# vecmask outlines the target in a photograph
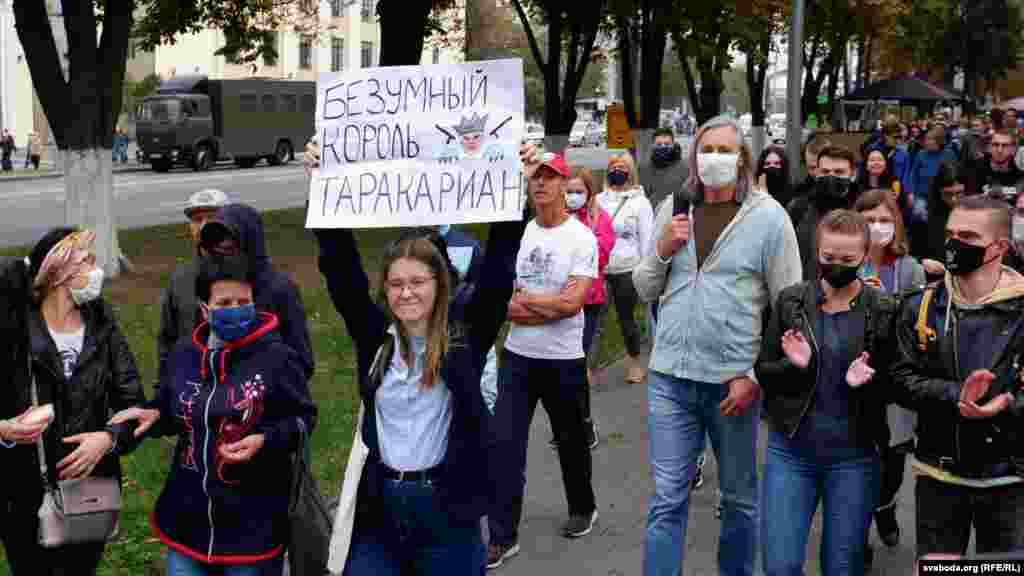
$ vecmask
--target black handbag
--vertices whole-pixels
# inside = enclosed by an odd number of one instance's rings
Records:
[[[292,471],[292,481],[288,517],[289,526],[288,565],[290,576],[322,576],[326,574],[332,523],[329,507],[314,478],[309,464],[310,456],[308,437],[305,424],[301,419],[297,418],[300,439],[298,447],[293,456]]]

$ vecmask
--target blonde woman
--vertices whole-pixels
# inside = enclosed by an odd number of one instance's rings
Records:
[[[615,241],[605,273],[606,285],[616,310],[627,352],[627,369],[626,382],[639,383],[644,380],[646,369],[640,362],[641,344],[641,333],[634,314],[639,300],[632,279],[633,271],[653,248],[653,209],[638,181],[635,164],[630,154],[615,155],[609,159],[605,190],[597,196],[598,204],[610,215],[615,233]]]

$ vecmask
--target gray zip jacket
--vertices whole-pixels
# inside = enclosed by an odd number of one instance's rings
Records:
[[[722,232],[702,267],[698,270],[694,241],[689,242],[670,259],[671,265],[660,260],[656,249],[648,253],[632,274],[640,298],[646,302],[659,301],[659,308],[654,349],[651,355],[650,369],[669,376],[700,382],[720,384],[741,376],[754,378],[753,368],[760,350],[764,312],[782,290],[801,281],[802,267],[795,231],[784,208],[767,193],[755,188],[745,198],[736,216]],[[672,217],[672,202],[662,202],[656,218],[655,229],[658,238]]]

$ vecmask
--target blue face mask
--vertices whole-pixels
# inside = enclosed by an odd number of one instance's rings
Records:
[[[628,176],[626,172],[619,170],[614,170],[608,173],[608,180],[609,184],[616,187],[620,187],[626,184]]]
[[[256,326],[258,318],[254,303],[241,306],[213,309],[209,310],[208,316],[211,329],[216,336],[226,342],[231,342],[247,336]]]
[[[450,231],[451,227],[451,225],[441,225],[438,227],[438,231],[439,235],[443,238],[446,238]]]

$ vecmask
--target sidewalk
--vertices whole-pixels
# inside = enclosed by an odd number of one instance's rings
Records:
[[[519,543],[523,551],[489,574],[500,576],[537,576],[541,575],[578,576],[602,575],[621,576],[641,574],[648,497],[653,489],[649,479],[646,385],[625,385],[623,364],[619,361],[596,375],[592,398],[592,412],[599,429],[601,443],[594,451],[594,487],[601,517],[593,532],[580,540],[568,540],[558,536],[558,528],[567,513],[557,455],[548,445],[550,427],[544,410],[537,409],[531,431],[528,459],[528,479]],[[717,546],[720,523],[714,516],[718,481],[713,458],[709,447],[704,487],[692,493],[684,576],[717,576]],[[898,514],[902,535],[900,546],[887,550],[872,529],[871,540],[875,550],[875,563],[871,575],[904,576],[912,571],[914,543],[913,478],[908,471],[903,487]],[[808,549],[806,574],[820,574],[818,555],[821,534],[820,511],[814,523]],[[763,459],[765,431],[762,426],[761,453]]]
[[[56,146],[51,145],[46,148],[38,170],[31,167],[25,168],[25,148],[18,149],[12,159],[14,168],[13,172],[0,172],[0,182],[5,182],[49,178],[63,177],[63,166],[57,162],[60,154]],[[127,150],[128,163],[113,163],[113,173],[119,173],[143,171],[151,169],[148,164],[140,164],[136,158],[137,145],[131,141]]]

